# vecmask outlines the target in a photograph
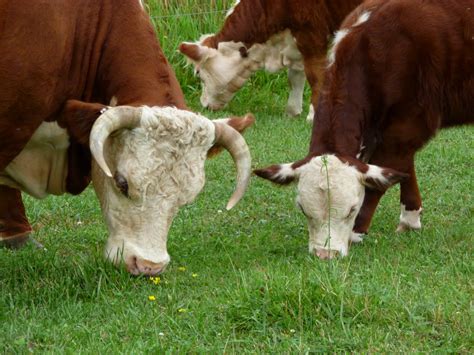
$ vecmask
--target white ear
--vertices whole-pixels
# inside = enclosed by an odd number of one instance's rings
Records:
[[[383,192],[392,186],[409,177],[409,175],[389,168],[385,168],[374,165],[369,164],[368,169],[366,173],[362,173],[362,183],[366,186]]]
[[[285,185],[293,182],[299,180],[299,173],[297,169],[293,167],[294,163],[287,163],[289,164],[273,165],[266,168],[254,170],[255,174],[260,177],[271,181],[278,184]]]

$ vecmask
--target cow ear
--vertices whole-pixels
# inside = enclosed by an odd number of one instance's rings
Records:
[[[394,185],[408,178],[409,174],[404,173],[397,171],[393,169],[381,167],[374,165],[368,165],[368,170],[362,174],[362,183],[368,187],[379,191],[384,192],[389,188]]]
[[[105,105],[97,103],[88,103],[75,100],[67,100],[59,116],[58,123],[60,126],[67,129],[69,135],[76,141],[83,145],[89,146],[89,137],[93,125],[97,119],[107,108]]]
[[[260,177],[281,185],[286,185],[298,180],[299,176],[298,170],[295,168],[293,163],[287,164],[273,165],[266,168],[253,170],[255,174]]]
[[[213,122],[222,122],[230,126],[242,134],[248,127],[252,126],[255,122],[255,118],[253,114],[248,113],[243,117],[232,117],[230,118],[213,120]],[[223,147],[217,144],[216,144],[210,148],[207,155],[209,159],[217,155],[222,151]]]
[[[191,60],[195,62],[200,62],[205,59],[208,53],[209,49],[208,47],[199,45],[199,44],[194,43],[184,42],[179,45],[179,50],[180,52]]]

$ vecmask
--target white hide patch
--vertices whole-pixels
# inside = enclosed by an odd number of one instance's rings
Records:
[[[314,119],[315,111],[313,104],[311,104],[310,103],[309,110],[306,120],[307,122],[312,123]]]
[[[361,183],[361,173],[355,168],[342,162],[336,157],[331,154],[324,157],[318,156],[296,170],[299,176],[297,200],[308,220],[309,238],[309,246],[310,252],[315,253],[322,250],[331,250],[339,252],[343,256],[348,254],[349,246],[349,241],[360,241],[352,232],[355,219],[363,202],[365,191],[364,187]]]
[[[336,59],[336,55],[337,47],[342,40],[347,36],[350,31],[347,29],[343,29],[339,31],[335,35],[331,50],[330,51],[328,59],[328,66],[330,66],[334,64]]]
[[[334,64],[336,60],[336,54],[338,46],[342,41],[350,32],[350,28],[345,28],[336,32],[331,49],[330,50],[328,58],[328,67]],[[357,27],[367,22],[370,18],[371,12],[365,10],[358,18],[355,23],[350,27],[353,28]]]
[[[63,129],[55,122],[43,122],[35,132],[25,147],[21,152],[6,168],[0,175],[0,183],[23,191],[36,198],[43,198],[50,194],[60,195],[66,192],[66,183],[68,163],[67,156],[67,152],[69,145],[69,138],[65,129]]]
[[[417,210],[410,211],[406,210],[406,205],[402,204],[401,203],[400,225],[399,223],[398,231],[403,231],[412,229],[416,230],[421,229],[421,222],[420,215],[421,217],[422,208],[421,208]]]
[[[368,21],[370,17],[371,13],[372,12],[366,11],[364,11],[359,17],[352,27],[356,27]]]
[[[226,14],[226,18],[230,16],[234,12],[236,7],[239,5],[240,1],[241,0],[237,0],[233,3],[235,4],[228,10]]]

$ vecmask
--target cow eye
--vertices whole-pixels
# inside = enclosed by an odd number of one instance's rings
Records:
[[[239,52],[242,58],[247,58],[248,56],[248,52],[246,47],[243,46],[239,48]]]
[[[348,215],[347,215],[346,219],[348,219],[352,217],[356,211],[356,206],[352,206],[350,210]]]
[[[126,179],[121,173],[117,172],[114,175],[114,179],[116,186],[123,195],[128,198],[129,197],[128,192],[128,183]]]
[[[297,203],[297,205],[302,212],[307,218],[308,216],[304,210],[300,202],[299,201],[295,202]]]

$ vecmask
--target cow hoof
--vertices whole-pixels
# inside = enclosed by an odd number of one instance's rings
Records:
[[[291,106],[287,106],[286,111],[286,113],[288,116],[295,117],[300,115],[303,109]]]
[[[28,241],[30,237],[30,233],[29,232],[24,234],[1,239],[0,240],[0,246],[5,247],[11,249],[20,249],[25,246]]]
[[[404,223],[400,223],[397,228],[396,231],[396,233],[402,233],[414,230],[419,230],[421,229],[421,225],[414,226],[410,226],[410,225]]]
[[[363,237],[366,235],[363,233],[357,233],[353,232],[350,237],[350,241],[353,243],[358,243],[363,242]]]

